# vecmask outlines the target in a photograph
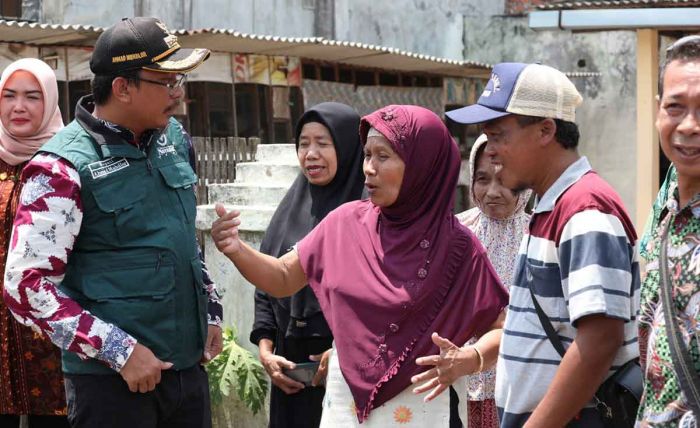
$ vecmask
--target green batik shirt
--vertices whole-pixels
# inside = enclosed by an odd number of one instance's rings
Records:
[[[668,185],[667,199],[657,226],[649,230],[645,247],[641,253],[645,254],[647,263],[642,275],[641,304],[639,324],[640,332],[639,336],[644,374],[644,392],[637,419],[637,427],[696,427],[695,421],[680,387],[674,371],[665,326],[660,293],[659,258],[660,236],[667,223],[672,221],[668,239],[668,255],[677,322],[696,369],[700,373],[700,358],[697,338],[700,313],[700,194],[696,195],[686,206],[679,210],[677,182],[673,180]]]

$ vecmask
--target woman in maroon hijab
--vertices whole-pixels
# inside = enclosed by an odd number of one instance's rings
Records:
[[[347,426],[352,415],[352,425],[387,426],[388,422],[405,426],[449,427],[449,400],[446,394],[438,395],[456,376],[474,372],[492,365],[497,357],[503,313],[508,297],[477,239],[452,214],[453,199],[460,166],[459,150],[442,122],[433,112],[417,106],[387,106],[363,118],[359,127],[365,155],[363,167],[370,199],[346,203],[330,213],[291,251],[278,259],[258,253],[238,238],[238,212],[227,212],[219,203],[216,210],[220,218],[213,223],[212,236],[219,250],[228,256],[251,283],[271,295],[281,297],[293,294],[308,283],[312,287],[335,338],[334,351],[329,370],[329,384],[340,371],[341,385],[328,385],[321,426]],[[418,391],[432,390],[425,403],[410,392],[411,378],[426,370],[416,363],[416,358],[442,351],[443,358],[424,357],[420,363],[437,365],[415,379],[427,381]],[[481,336],[480,340],[468,349],[457,348],[450,343],[463,344],[472,336]]]

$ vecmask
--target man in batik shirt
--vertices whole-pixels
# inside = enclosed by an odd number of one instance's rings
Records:
[[[647,261],[641,289],[640,345],[645,376],[645,390],[638,416],[638,426],[669,427],[697,427],[695,418],[681,389],[674,367],[665,326],[661,295],[659,263],[661,233],[669,224],[668,247],[669,270],[676,324],[683,336],[690,339],[684,343],[696,368],[700,362],[697,339],[697,323],[700,317],[700,229],[700,36],[691,36],[682,39],[670,46],[660,74],[659,102],[656,125],[662,150],[673,164],[675,175],[671,171],[659,195],[656,206],[661,208],[653,211],[644,245],[640,252]]]

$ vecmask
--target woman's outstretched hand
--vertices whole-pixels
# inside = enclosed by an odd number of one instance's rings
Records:
[[[237,253],[241,248],[241,244],[238,227],[241,223],[239,217],[240,211],[233,211],[227,212],[222,204],[218,203],[215,206],[215,210],[219,218],[213,222],[211,232],[212,238],[218,250],[227,256],[231,256]]]
[[[416,364],[420,366],[427,366],[432,368],[420,374],[413,376],[411,380],[413,384],[421,384],[412,390],[418,394],[430,391],[424,399],[425,402],[432,400],[445,390],[461,376],[475,372],[479,366],[478,357],[473,350],[458,347],[447,339],[440,336],[436,333],[432,333],[431,338],[434,344],[438,346],[441,354],[416,358]]]

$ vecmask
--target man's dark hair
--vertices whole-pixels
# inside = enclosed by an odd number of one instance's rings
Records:
[[[559,119],[553,119],[556,125],[555,138],[565,149],[575,149],[578,145],[580,134],[578,127],[575,122],[570,122]],[[533,116],[515,115],[517,121],[520,127],[524,127],[544,120],[547,118]]]
[[[116,75],[95,75],[91,82],[91,86],[95,104],[98,105],[105,105],[109,100],[112,94],[112,81],[118,77],[122,77],[127,79],[128,83],[132,83],[138,87],[139,85],[139,74],[140,69],[125,70]]]
[[[672,62],[677,60],[682,62],[691,61],[700,61],[700,35],[692,35],[681,38],[669,46],[666,50],[666,56],[664,62],[660,65],[658,85],[658,94],[660,99],[663,95],[663,86],[665,71],[668,65]]]

